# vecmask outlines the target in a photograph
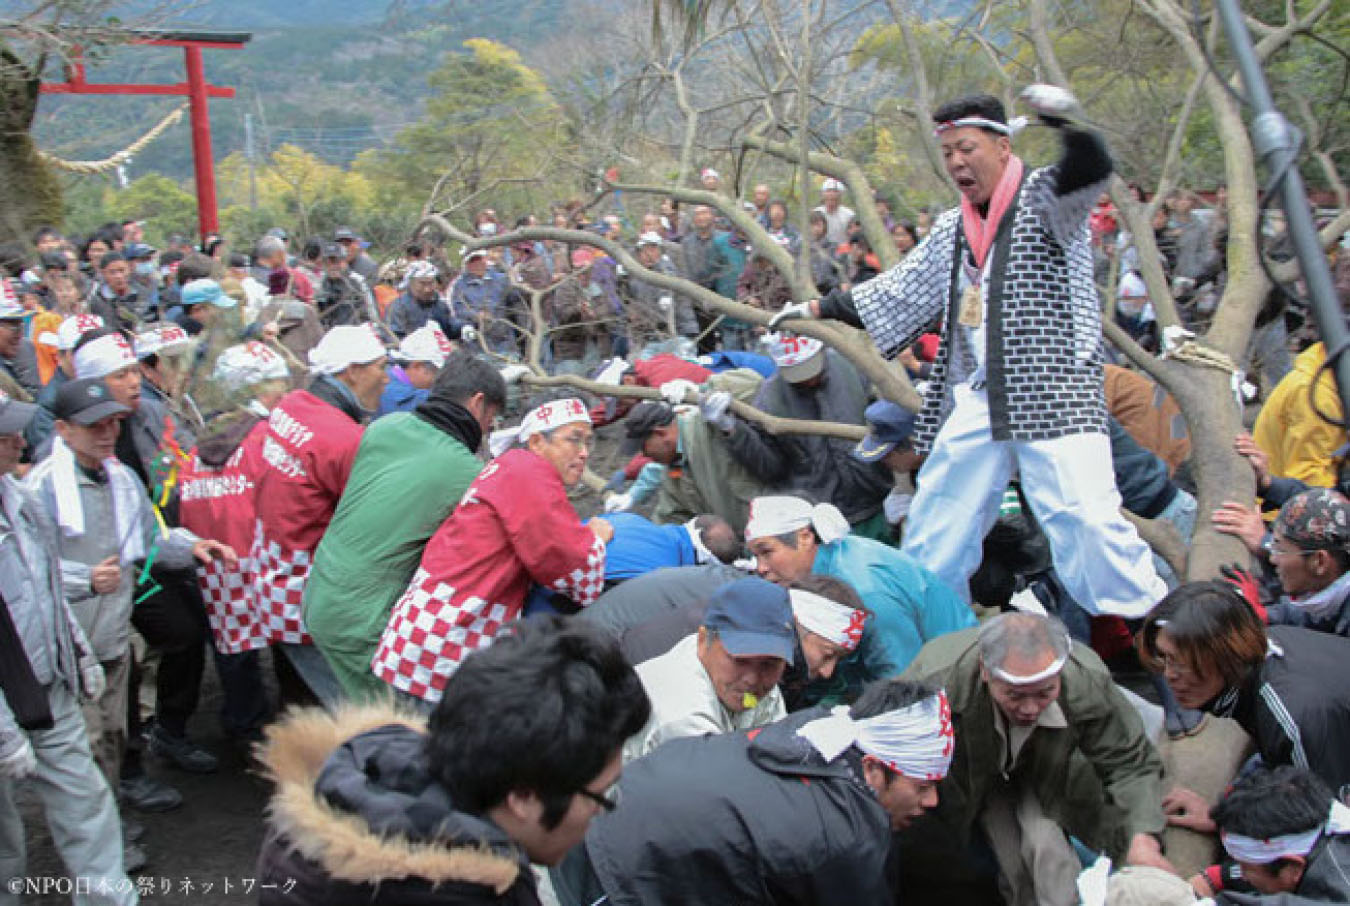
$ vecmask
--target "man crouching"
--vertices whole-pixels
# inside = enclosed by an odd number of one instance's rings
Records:
[[[593,817],[616,806],[607,793],[620,777],[622,743],[645,724],[651,707],[638,679],[613,642],[599,630],[553,617],[519,623],[489,647],[471,655],[449,679],[442,699],[428,721],[377,706],[330,715],[318,710],[298,713],[270,731],[261,757],[277,787],[270,805],[268,828],[259,860],[260,903],[293,906],[326,903],[496,903],[523,906],[539,903],[530,863],[554,865],[583,837]]]

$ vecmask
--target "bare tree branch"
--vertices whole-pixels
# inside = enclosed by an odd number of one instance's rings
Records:
[[[730,410],[745,420],[756,424],[772,435],[800,435],[834,437],[849,440],[861,440],[867,433],[865,426],[823,421],[786,418],[772,415],[739,400],[733,400]],[[659,389],[641,386],[604,384],[572,375],[559,375],[547,376],[535,374],[522,376],[521,382],[532,386],[545,387],[567,386],[600,396],[658,401],[663,399]],[[685,402],[696,403],[698,399],[690,398]]]

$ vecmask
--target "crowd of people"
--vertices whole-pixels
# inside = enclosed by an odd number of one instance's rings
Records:
[[[901,223],[875,198],[901,262],[883,272],[837,179],[824,179],[807,238],[767,184],[742,203],[774,243],[809,256],[817,298],[804,299],[716,208],[665,203],[635,220],[570,203],[550,222],[628,245],[644,271],[633,274],[597,245],[517,239],[490,209],[474,217],[475,242],[457,257],[421,238],[380,266],[352,229],[297,244],[273,229],[243,255],[218,238],[152,249],[136,221],[107,225],[82,243],[49,227],[0,257],[0,702],[0,876],[24,877],[26,838],[15,791],[30,783],[69,874],[85,880],[76,902],[135,903],[146,816],[190,805],[144,758],[190,773],[220,771],[219,757],[189,734],[210,659],[221,689],[220,725],[276,783],[257,869],[264,903],[946,903],[1079,904],[1079,873],[1103,854],[1117,867],[1096,903],[1350,903],[1350,506],[1345,431],[1314,411],[1341,411],[1316,338],[1263,324],[1252,354],[1268,364],[1251,433],[1231,438],[1260,495],[1198,514],[1185,421],[1172,398],[1102,341],[1102,298],[1116,294],[1113,316],[1140,338],[1149,320],[1131,293],[1140,254],[1101,195],[1114,166],[1102,136],[1078,124],[1066,92],[1036,85],[1023,98],[1062,142],[1057,162],[1034,169],[1013,152],[1016,125],[992,96],[962,97],[934,111],[934,130],[960,205]],[[1160,208],[1155,243],[1186,317],[1199,317],[1223,270],[1209,250],[1224,215],[1198,216],[1185,193]],[[1239,539],[1251,555],[1218,580],[1185,583],[1123,514],[1168,524],[1187,544],[1198,518]],[[792,328],[816,317],[852,324],[917,381],[925,402],[917,414],[882,398],[850,358]],[[1218,798],[1178,786],[1163,769],[1170,742],[1205,735],[1217,716],[1237,722],[1253,750],[1206,752],[1241,766]],[[739,322],[644,276],[669,275],[773,315]],[[1169,826],[1213,837],[1212,865],[1174,865],[1164,844]],[[1350,252],[1335,262],[1342,305],[1350,311]],[[719,173],[704,169],[702,188],[723,194]]]

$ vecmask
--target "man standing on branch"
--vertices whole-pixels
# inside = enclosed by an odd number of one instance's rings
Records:
[[[1070,122],[1077,100],[1054,86],[1032,86],[1022,94],[1045,124],[1060,131],[1064,150],[1057,164],[1027,172],[1009,144],[1020,123],[1008,124],[1002,103],[992,96],[973,96],[948,103],[935,111],[936,133],[948,172],[963,196],[959,207],[940,215],[926,239],[902,264],[849,291],[785,309],[778,317],[832,317],[866,329],[883,354],[892,358],[909,347],[936,318],[942,321],[942,345],[916,431],[916,449],[931,452],[921,473],[903,548],[964,596],[982,554],[981,540],[995,522],[1003,492],[1014,472],[1020,473],[1024,494],[1052,545],[1055,566],[1070,594],[1090,612],[1140,618],[1167,591],[1151,564],[1149,549],[1119,513],[1121,498],[1114,484],[1103,394],[1101,329],[1087,217],[1113,166],[1101,137]]]

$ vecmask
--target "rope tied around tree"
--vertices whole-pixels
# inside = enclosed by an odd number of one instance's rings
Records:
[[[171,112],[139,139],[121,151],[101,161],[68,161],[57,157],[47,152],[39,150],[38,154],[45,163],[59,170],[85,175],[93,175],[108,172],[122,165],[135,156],[172,126],[179,122],[188,106],[186,102]]]
[[[1164,348],[1160,358],[1169,359],[1202,367],[1214,368],[1229,374],[1240,374],[1240,369],[1231,357],[1219,350],[1203,344],[1196,339],[1195,334],[1176,325],[1164,329],[1163,344]]]

